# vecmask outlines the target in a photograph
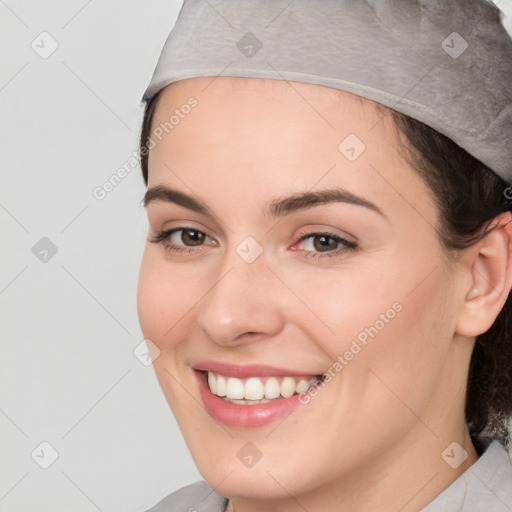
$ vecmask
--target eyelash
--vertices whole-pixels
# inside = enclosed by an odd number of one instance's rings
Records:
[[[357,243],[345,239],[333,233],[323,231],[319,232],[309,232],[305,234],[299,234],[299,239],[297,243],[319,236],[325,236],[330,238],[336,242],[343,246],[327,253],[309,251],[305,251],[305,257],[314,258],[336,257],[347,252],[351,252],[358,249]],[[179,227],[161,231],[148,241],[158,244],[162,243],[165,249],[171,252],[182,254],[189,254],[197,251],[202,245],[194,247],[180,246],[170,243],[164,243],[173,234],[180,231],[195,231],[209,238],[205,233],[195,228]]]

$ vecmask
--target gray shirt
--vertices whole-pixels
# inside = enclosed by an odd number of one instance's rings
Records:
[[[478,460],[455,481],[432,501],[422,512],[512,512],[512,462],[506,449],[498,441],[493,440],[488,446]],[[204,481],[200,481],[180,489],[166,497],[146,512],[225,512],[228,500],[218,494]]]

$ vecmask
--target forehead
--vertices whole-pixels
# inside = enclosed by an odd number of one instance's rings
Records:
[[[149,152],[149,186],[161,185],[193,187],[196,194],[216,200],[215,190],[222,184],[224,208],[226,197],[239,198],[250,197],[252,202],[288,193],[297,189],[305,190],[314,187],[341,187],[366,197],[384,209],[399,209],[402,215],[409,215],[412,205],[417,206],[425,217],[436,218],[436,210],[427,187],[401,155],[398,131],[386,108],[374,102],[343,91],[306,83],[246,78],[204,77],[174,82],[161,92],[152,123],[153,128],[166,122],[193,97],[197,106],[181,119],[176,118],[177,125]]]
[[[171,84],[163,89],[160,93],[156,110],[161,114],[163,110],[182,100],[184,96],[194,95],[212,99],[216,98],[224,100],[234,96],[240,98],[244,97],[253,100],[258,97],[262,99],[277,99],[289,103],[302,103],[310,101],[317,105],[332,108],[351,106],[356,111],[381,117],[386,112],[386,107],[368,99],[337,89],[309,83],[255,78],[235,77],[199,77],[179,81]]]
[[[161,132],[155,148],[150,151],[150,163],[172,160],[174,164],[187,167],[188,163],[201,156],[209,156],[211,167],[216,161],[222,165],[256,166],[264,163],[265,167],[276,165],[282,171],[287,164],[296,168],[297,161],[301,160],[301,167],[309,163],[313,166],[333,165],[338,163],[353,170],[362,167],[366,162],[381,159],[383,155],[395,166],[402,163],[397,152],[398,137],[395,125],[377,103],[343,91],[307,83],[262,79],[231,77],[201,77],[176,82],[166,87],[160,94],[153,118],[152,128]],[[196,106],[192,109],[187,104],[192,99]]]
[[[342,91],[314,84],[277,80],[231,77],[201,77],[175,82],[161,91],[151,126],[165,129],[164,138],[151,153],[151,157],[170,157],[169,149],[174,146],[174,156],[180,149],[183,153],[196,151],[199,144],[206,148],[211,143],[214,147],[209,148],[210,154],[225,157],[216,153],[219,148],[227,149],[241,143],[261,155],[261,150],[255,146],[265,144],[265,154],[270,158],[290,161],[300,156],[301,151],[329,152],[334,157],[339,157],[339,146],[347,138],[347,158],[357,156],[350,153],[354,144],[356,153],[367,149],[384,151],[390,156],[398,148],[398,133],[384,107],[370,100]],[[180,115],[183,121],[171,114],[179,114],[183,108],[185,115]],[[187,104],[193,99],[196,107],[192,110]],[[177,125],[168,130],[169,120]]]

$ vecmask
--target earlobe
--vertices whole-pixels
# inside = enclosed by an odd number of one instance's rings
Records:
[[[471,337],[479,335],[487,331],[491,326],[501,310],[512,287],[512,215],[507,212],[496,217],[490,226],[488,234],[474,246],[468,249],[469,259],[470,286],[465,292],[465,297],[459,313],[456,332],[461,335]]]

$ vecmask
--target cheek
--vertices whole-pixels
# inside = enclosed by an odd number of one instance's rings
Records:
[[[370,335],[368,329],[372,332],[386,330],[398,314],[400,294],[390,268],[385,272],[380,269],[373,270],[370,265],[362,264],[347,264],[347,266],[332,270],[311,268],[309,272],[287,271],[289,275],[284,275],[284,280],[292,284],[294,294],[300,299],[301,305],[296,310],[294,322],[300,325],[301,330],[308,333],[308,337],[320,344],[332,359],[348,350],[353,339],[359,339],[363,345]],[[294,297],[290,297],[290,302],[294,301]]]
[[[352,410],[359,410],[361,414],[378,414],[388,418],[390,425],[408,421],[414,422],[417,418],[406,411],[411,410],[420,415],[429,405],[435,394],[444,371],[454,331],[453,321],[454,313],[450,296],[450,277],[440,269],[438,274],[426,280],[413,292],[389,296],[389,302],[380,300],[380,308],[371,307],[366,308],[366,324],[354,326],[364,337],[365,343],[360,343],[357,335],[344,342],[342,349],[348,349],[346,354],[352,357],[343,370],[343,377],[345,384],[342,388],[342,394]],[[393,299],[397,299],[391,315],[385,309]],[[354,344],[362,349],[353,356],[349,355],[354,351],[346,344]],[[383,312],[384,317],[377,321]]]
[[[155,252],[160,248],[150,247],[145,250],[140,270],[137,297],[137,305],[140,324],[145,338],[149,338],[162,351],[174,346],[177,340],[182,339],[184,335],[183,330],[187,323],[186,318],[191,313],[203,294],[199,279],[195,279],[182,269],[178,271],[163,258]]]
[[[407,258],[402,262],[376,267],[361,265],[365,270],[348,268],[329,274],[319,272],[308,279],[296,280],[294,291],[311,310],[296,316],[295,320],[310,339],[315,340],[332,361],[330,368],[332,375],[345,375],[347,400],[367,394],[392,398],[392,393],[386,390],[386,384],[412,401],[420,395],[427,394],[434,388],[436,379],[442,370],[454,331],[453,292],[449,269],[433,257],[430,261],[418,264],[405,272]]]
[[[188,394],[182,395],[183,385],[179,376],[178,368],[182,367],[184,363],[180,358],[181,348],[189,338],[189,328],[188,315],[192,314],[195,306],[204,292],[199,286],[200,280],[192,278],[184,273],[181,269],[179,271],[162,256],[160,248],[151,246],[145,250],[140,269],[137,296],[137,306],[140,325],[145,339],[149,339],[157,348],[159,352],[153,363],[155,373],[167,402],[173,411],[184,410],[190,412],[190,407],[194,406],[195,402],[189,400]],[[191,411],[196,415],[202,411]],[[178,418],[183,418],[183,413]]]

